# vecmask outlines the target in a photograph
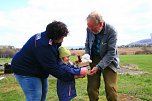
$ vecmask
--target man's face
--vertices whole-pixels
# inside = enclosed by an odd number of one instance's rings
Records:
[[[103,23],[101,22],[97,24],[95,21],[96,20],[91,19],[87,19],[87,25],[88,29],[94,33],[94,34],[98,34],[102,29],[103,25]]]

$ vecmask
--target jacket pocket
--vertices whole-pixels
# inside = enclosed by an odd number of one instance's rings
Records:
[[[101,57],[102,56],[106,53],[107,49],[107,43],[102,42],[104,43],[102,43],[101,41],[100,50]]]

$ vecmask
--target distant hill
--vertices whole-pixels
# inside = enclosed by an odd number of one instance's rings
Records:
[[[146,45],[151,44],[152,44],[152,39],[145,39],[141,40],[138,41],[134,42],[133,42],[127,45],[143,45],[148,44]]]

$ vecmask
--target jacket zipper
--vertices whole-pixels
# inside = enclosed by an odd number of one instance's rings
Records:
[[[71,94],[71,83],[69,86],[69,97]]]

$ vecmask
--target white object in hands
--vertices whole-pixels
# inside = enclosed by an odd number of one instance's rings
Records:
[[[82,59],[82,63],[83,63],[87,62],[92,63],[92,59],[91,61],[90,56],[89,54],[85,54],[83,55],[81,61]]]

